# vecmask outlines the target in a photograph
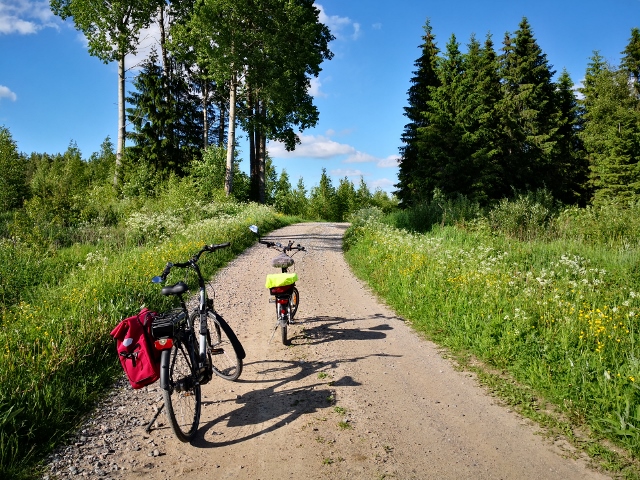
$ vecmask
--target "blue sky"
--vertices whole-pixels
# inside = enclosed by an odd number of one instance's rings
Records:
[[[269,143],[269,151],[279,172],[285,168],[294,186],[302,176],[308,189],[317,184],[323,167],[336,185],[346,175],[356,186],[362,176],[372,190],[379,188],[391,193],[397,180],[400,137],[406,122],[403,111],[426,19],[430,19],[438,46],[443,50],[452,33],[464,47],[473,33],[482,41],[488,32],[492,34],[496,49],[500,49],[505,32],[515,32],[523,16],[529,19],[535,38],[557,73],[566,68],[577,85],[582,79],[590,56],[597,49],[605,59],[616,65],[630,37],[631,27],[640,27],[640,0],[453,0],[449,1],[413,0],[318,0],[322,21],[329,26],[336,39],[330,46],[335,55],[314,81],[312,93],[320,112],[320,120],[316,127],[301,133],[302,144],[292,153],[286,153],[278,144]],[[8,128],[20,152],[62,153],[75,141],[85,159],[98,150],[108,135],[115,144],[117,136],[117,64],[105,64],[88,54],[85,41],[70,21],[64,22],[51,14],[47,1],[19,0],[0,0],[0,124]],[[132,58],[127,64],[131,68],[137,61]],[[149,51],[146,42],[140,55]]]

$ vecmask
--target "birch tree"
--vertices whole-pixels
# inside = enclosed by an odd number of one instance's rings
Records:
[[[116,165],[113,182],[114,186],[118,186],[126,135],[125,118],[125,82],[126,78],[125,63],[125,56],[137,53],[139,32],[150,24],[162,0],[137,0],[133,2],[124,0],[97,1],[93,0],[51,0],[50,6],[53,12],[64,20],[72,18],[77,29],[83,32],[88,42],[89,54],[98,57],[105,63],[118,61],[118,133],[116,157]]]

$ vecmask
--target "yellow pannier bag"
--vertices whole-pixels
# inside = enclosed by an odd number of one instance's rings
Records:
[[[290,285],[294,283],[299,279],[296,273],[278,273],[276,274],[268,274],[266,278],[266,288],[270,288],[274,287]]]

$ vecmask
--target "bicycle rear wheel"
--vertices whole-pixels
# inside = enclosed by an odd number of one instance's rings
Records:
[[[288,332],[288,328],[287,321],[282,319],[281,319],[279,324],[281,332],[281,340],[283,345],[288,345],[288,337],[287,339]]]
[[[293,287],[290,300],[291,310],[290,318],[293,320],[298,308],[299,298],[299,293],[296,287]]]
[[[226,380],[233,381],[238,379],[242,373],[243,365],[242,356],[235,348],[229,337],[219,323],[215,315],[212,311],[207,311],[208,338],[207,345],[207,354],[214,374]],[[199,314],[196,312],[192,318],[197,331],[199,331]]]
[[[196,434],[199,422],[201,409],[201,389],[196,377],[195,353],[192,340],[186,339],[179,339],[175,338],[173,348],[165,354],[170,355],[169,364],[169,382],[168,389],[162,391],[168,420],[177,438],[183,442],[189,442]]]

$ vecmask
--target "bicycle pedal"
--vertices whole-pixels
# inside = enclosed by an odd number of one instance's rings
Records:
[[[224,348],[212,348],[211,350],[211,354],[214,355],[219,355],[224,354]]]

